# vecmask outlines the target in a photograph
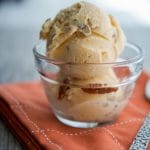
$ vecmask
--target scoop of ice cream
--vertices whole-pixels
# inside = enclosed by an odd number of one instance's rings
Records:
[[[119,55],[124,48],[125,38],[124,34],[115,18],[107,14],[106,12],[92,4],[87,2],[80,2],[59,12],[57,16],[52,20],[48,19],[43,25],[40,35],[40,37],[47,40],[47,57],[54,59],[61,60],[73,63],[97,63],[114,61]]]
[[[85,37],[79,34],[75,34],[70,38],[58,48],[53,51],[50,51],[48,52],[51,57],[57,59],[57,60],[61,60],[73,63],[81,64],[92,63],[98,63],[103,62],[114,61],[115,58],[116,60],[117,55],[115,50],[111,42],[108,41],[103,38],[101,38],[97,35],[90,35]]]
[[[108,92],[115,83],[115,86],[118,81],[113,71],[109,69],[109,73],[105,75],[103,74],[100,76],[96,78],[87,80],[69,79],[68,80],[65,86],[64,85],[60,86],[57,84],[48,84],[45,82],[48,97],[50,97],[50,101],[53,106],[55,106],[55,109],[59,110],[60,113],[65,116],[70,116],[71,118],[72,119],[80,121],[100,121],[100,122],[113,120],[120,112],[124,107],[127,101],[126,100],[122,100],[123,98],[123,92],[119,87],[117,88],[113,88],[111,93]]]

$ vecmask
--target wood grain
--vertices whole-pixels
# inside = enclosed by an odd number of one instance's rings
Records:
[[[0,150],[20,150],[23,148],[21,146],[11,133],[8,129],[3,123],[4,122],[0,121]]]

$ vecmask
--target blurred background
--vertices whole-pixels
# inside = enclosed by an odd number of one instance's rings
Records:
[[[47,18],[52,17],[61,9],[70,5],[73,3],[77,2],[77,0],[53,0],[55,1],[47,0],[0,0],[0,83],[9,82],[13,82],[25,80],[25,81],[30,80],[37,79],[38,76],[34,68],[34,63],[32,51],[34,44],[38,41],[39,33],[42,24]],[[145,57],[144,70],[150,71],[150,36],[150,16],[149,18],[150,10],[150,1],[148,0],[102,0],[87,0],[103,8],[113,15],[118,19],[124,30],[128,40],[133,42],[137,44],[144,49],[145,53]]]

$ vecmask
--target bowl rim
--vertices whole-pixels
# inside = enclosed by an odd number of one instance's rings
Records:
[[[38,52],[38,49],[40,49],[36,47],[42,45],[43,42],[46,44],[44,41],[40,41],[33,47],[33,52],[35,57],[39,59],[47,61],[49,63],[50,63],[58,65],[64,64],[68,65],[66,64],[71,65],[106,65],[117,66],[126,65],[134,63],[139,63],[137,62],[143,61],[144,57],[144,52],[142,48],[136,44],[132,42],[128,41],[125,43],[125,47],[129,47],[133,49],[136,49],[137,53],[137,55],[135,55],[135,56],[125,60],[122,60],[114,62],[110,62],[96,63],[85,63],[87,64],[79,63],[72,63],[58,60],[54,59],[51,59],[44,55]]]

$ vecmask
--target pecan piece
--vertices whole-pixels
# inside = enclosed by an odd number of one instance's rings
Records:
[[[112,87],[107,87],[107,84],[103,83],[105,84],[95,83],[91,83],[93,84],[89,84],[86,88],[82,88],[83,91],[87,93],[94,94],[103,94],[108,93],[115,92],[119,89],[118,88]]]
[[[61,85],[59,88],[58,99],[60,100],[65,97],[67,90],[71,89],[70,88],[70,87],[65,85]],[[67,79],[64,79],[63,83],[65,84],[69,84],[69,79],[65,78]]]

